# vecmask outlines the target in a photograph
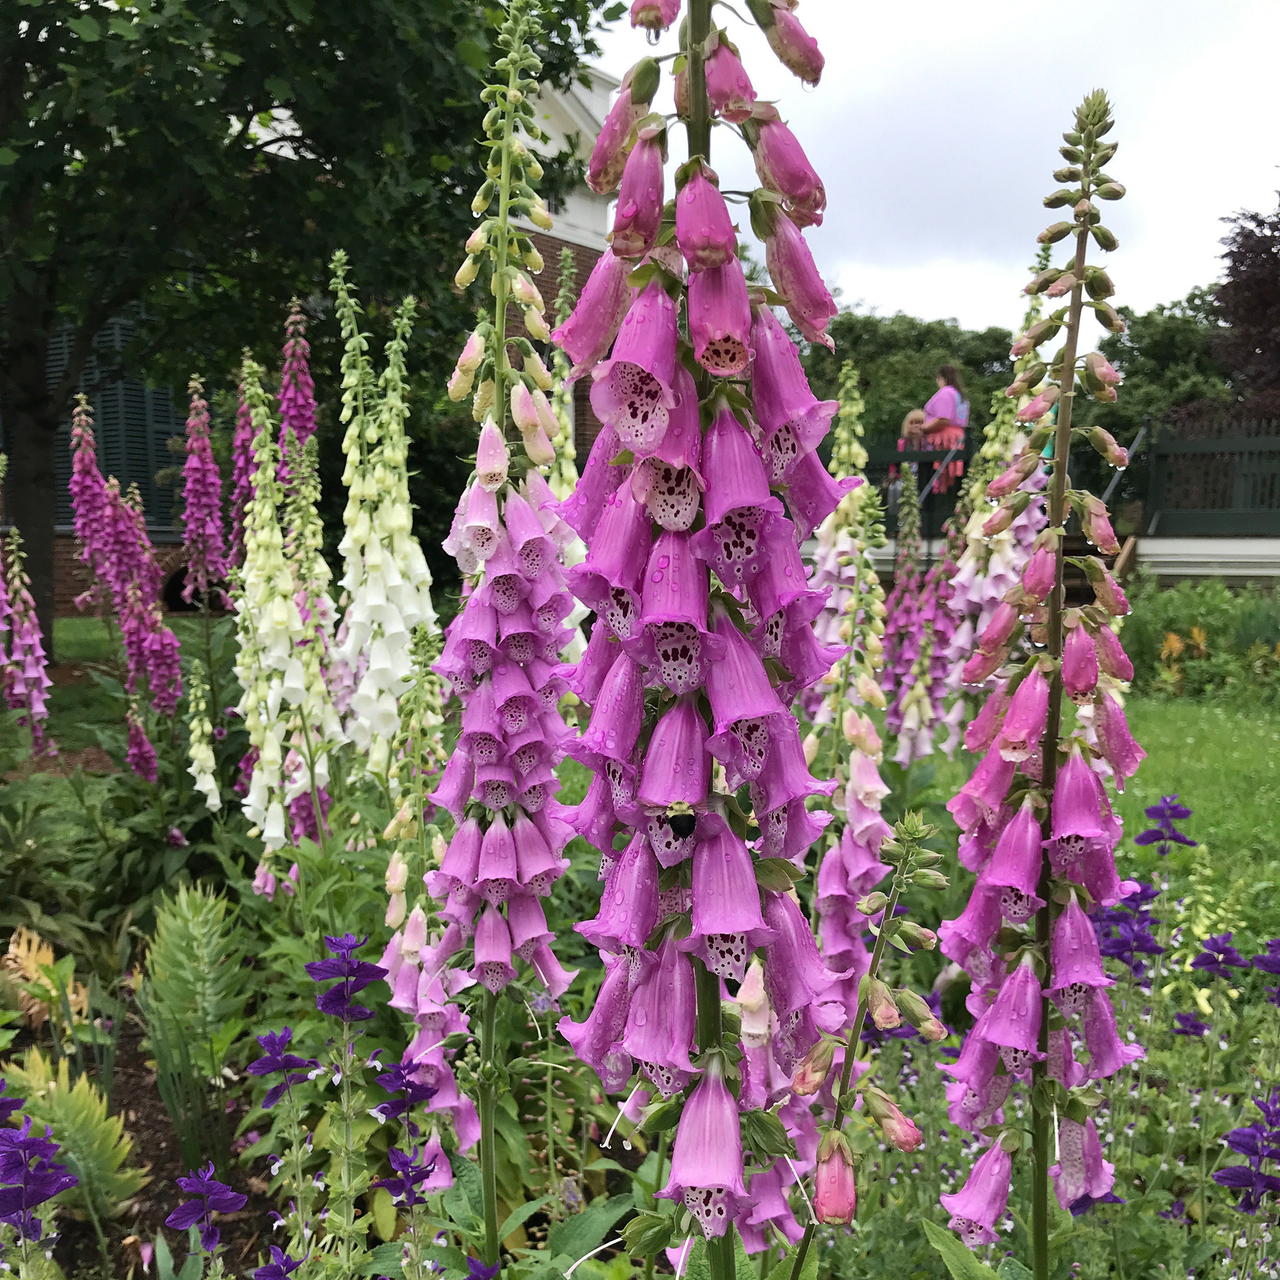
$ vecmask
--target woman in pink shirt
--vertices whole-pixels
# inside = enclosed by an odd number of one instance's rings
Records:
[[[969,404],[957,369],[952,364],[945,364],[940,367],[936,376],[938,391],[924,406],[925,422],[922,431],[921,448],[946,452],[963,443],[965,430],[969,420]],[[937,476],[933,483],[934,492],[946,492],[963,473],[963,461],[955,460],[948,465],[944,474]]]

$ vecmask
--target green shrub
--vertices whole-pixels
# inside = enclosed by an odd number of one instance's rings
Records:
[[[6,1063],[2,1069],[12,1095],[25,1099],[19,1115],[30,1116],[37,1126],[48,1126],[61,1148],[59,1158],[78,1179],[78,1185],[61,1194],[58,1202],[97,1221],[118,1217],[150,1179],[128,1163],[134,1142],[125,1134],[123,1117],[110,1115],[104,1096],[85,1075],[71,1083],[68,1061],[64,1058],[55,1065],[34,1047],[18,1062]]]

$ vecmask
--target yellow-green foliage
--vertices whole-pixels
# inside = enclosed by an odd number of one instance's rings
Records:
[[[67,1059],[60,1060],[56,1067],[34,1047],[25,1054],[21,1065],[12,1061],[1,1068],[9,1086],[9,1094],[25,1099],[18,1117],[30,1116],[37,1130],[47,1125],[61,1148],[58,1158],[80,1182],[57,1199],[74,1212],[88,1211],[100,1218],[116,1217],[149,1180],[144,1171],[128,1164],[134,1142],[125,1134],[122,1116],[109,1116],[105,1099],[86,1076],[70,1084]]]

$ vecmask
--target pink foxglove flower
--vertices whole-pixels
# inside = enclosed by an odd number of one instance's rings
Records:
[[[676,241],[690,271],[703,271],[723,266],[736,256],[737,239],[731,218],[714,174],[703,165],[698,165],[676,197]]]
[[[781,196],[792,219],[798,226],[821,225],[826,205],[825,188],[790,129],[777,118],[776,111],[770,110],[762,120],[752,122],[750,136],[754,136],[753,151],[756,170],[763,186]]]
[[[619,188],[611,239],[612,252],[620,258],[639,258],[653,248],[660,227],[664,202],[663,185],[663,166],[665,155],[664,132],[656,127],[640,128],[637,142],[627,159]]]
[[[942,1205],[952,1215],[948,1226],[957,1231],[962,1241],[970,1248],[997,1242],[996,1225],[1004,1215],[1010,1188],[1012,1165],[1011,1157],[998,1140],[976,1162],[963,1188],[959,1192],[940,1196]]]
[[[732,123],[740,124],[750,118],[756,97],[755,91],[735,49],[722,34],[705,62],[706,85],[711,108],[719,117]]]
[[[658,84],[658,68],[653,59],[646,58],[627,72],[616,100],[608,113],[589,160],[587,174],[588,185],[598,194],[607,195],[617,188],[631,147],[636,126],[650,111],[650,102]]]

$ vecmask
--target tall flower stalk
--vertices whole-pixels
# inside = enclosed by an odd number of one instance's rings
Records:
[[[43,639],[26,570],[21,535],[14,526],[9,532],[0,557],[0,577],[3,581],[0,611],[6,614],[9,637],[7,661],[0,648],[4,693],[9,709],[17,714],[18,725],[30,728],[34,755],[57,754],[56,744],[46,734],[45,723],[48,717],[47,694],[50,685]],[[3,476],[3,455],[0,455],[0,480]],[[0,629],[6,625],[6,618],[0,615]]]
[[[953,1227],[970,1247],[997,1241],[1015,1155],[1029,1151],[1032,1171],[1031,1250],[1035,1280],[1050,1277],[1049,1200],[1051,1182],[1063,1207],[1109,1195],[1114,1176],[1089,1113],[1097,1098],[1087,1084],[1116,1074],[1143,1053],[1118,1035],[1098,942],[1085,907],[1115,905],[1124,894],[1113,856],[1121,831],[1102,784],[1109,775],[1120,788],[1145,755],[1129,735],[1116,690],[1133,672],[1111,624],[1111,614],[1127,611],[1103,564],[1093,557],[1079,562],[1095,584],[1096,603],[1079,610],[1065,608],[1063,536],[1068,513],[1074,510],[1087,537],[1104,555],[1120,550],[1101,500],[1068,484],[1067,465],[1073,437],[1083,436],[1113,465],[1125,466],[1125,454],[1105,432],[1072,428],[1075,397],[1114,400],[1117,377],[1101,355],[1080,356],[1080,326],[1086,306],[1113,333],[1123,329],[1106,272],[1088,261],[1090,240],[1105,251],[1117,245],[1095,202],[1121,198],[1124,189],[1102,171],[1117,147],[1104,140],[1113,124],[1105,94],[1086,97],[1061,150],[1067,164],[1054,175],[1065,186],[1045,199],[1049,208],[1071,206],[1074,217],[1042,232],[1042,244],[1071,239],[1075,250],[1066,267],[1040,271],[1027,291],[1052,291],[1070,302],[1018,336],[1011,354],[1023,357],[1061,333],[1062,349],[1021,369],[1006,394],[1058,404],[1056,423],[1036,428],[1023,451],[986,489],[1000,503],[984,520],[987,537],[1003,531],[1033,502],[1032,484],[1046,442],[1053,442],[1043,557],[1035,557],[981,635],[963,677],[975,685],[1000,672],[1001,682],[972,726],[971,749],[988,753],[948,807],[963,831],[959,859],[979,876],[964,914],[941,927],[941,949],[971,975],[969,1006],[977,1020],[951,1073],[950,1118],[976,1133],[1005,1122],[959,1193],[942,1197]],[[1029,1088],[1030,1134],[1011,1123],[1006,1104],[1015,1083]],[[1025,624],[1033,651],[1015,668],[1009,658]],[[1068,701],[1087,711],[1089,734],[1063,717]],[[1075,1060],[1081,1041],[1088,1061]]]
[[[603,425],[575,493],[559,510],[588,545],[587,558],[570,572],[570,587],[598,615],[573,690],[591,709],[589,725],[569,751],[594,774],[587,797],[571,816],[574,827],[600,851],[604,891],[597,917],[576,927],[602,952],[604,980],[587,1021],[560,1029],[611,1091],[658,1093],[645,1124],[673,1139],[661,1197],[675,1203],[673,1214],[642,1214],[626,1233],[638,1253],[700,1237],[714,1280],[733,1276],[735,1232],[759,1249],[770,1245],[762,1221],[794,1230],[789,1209],[765,1207],[783,1196],[785,1157],[814,1158],[812,1121],[798,1143],[771,1108],[800,1062],[844,1016],[808,924],[789,890],[829,816],[805,803],[835,786],[810,776],[790,704],[842,654],[819,644],[811,624],[826,600],[810,587],[798,550],[858,480],[834,480],[815,453],[839,406],[812,396],[794,346],[760,290],[752,294],[743,275],[734,225],[710,161],[713,125],[738,125],[751,146],[761,182],[748,207],[777,292],[806,338],[830,344],[825,327],[836,309],[814,266],[801,228],[821,221],[825,198],[820,181],[774,107],[758,103],[728,34],[712,27],[710,0],[692,0],[682,31],[675,106],[686,127],[689,161],[677,171],[674,205],[664,205],[665,117],[654,111],[660,62],[646,57],[629,72],[593,151],[587,177],[598,193],[619,192],[612,239],[568,320],[553,335],[573,363],[573,377],[592,371],[592,406]],[[752,15],[789,67],[816,84],[822,57],[786,6],[752,5]],[[677,20],[678,5],[638,5],[633,18],[656,35]],[[724,983],[737,990],[741,1036],[721,1010]]]
[[[436,670],[461,703],[461,736],[432,797],[458,824],[439,866],[426,877],[446,930],[420,951],[423,972],[414,986],[419,957],[404,947],[395,993],[425,1028],[405,1062],[439,1072],[442,1005],[463,984],[476,984],[471,1021],[479,1020],[479,1066],[476,1073],[486,1269],[499,1267],[496,1134],[498,1095],[507,1071],[496,1040],[497,1002],[524,964],[555,999],[573,980],[555,958],[542,902],[569,865],[563,852],[571,833],[557,815],[555,771],[568,736],[557,706],[566,686],[557,659],[572,633],[564,624],[574,602],[565,589],[561,554],[574,535],[552,510],[557,501],[542,471],[557,465],[550,439],[561,430],[547,397],[554,381],[528,338],[514,333],[511,310],[518,306],[529,337],[545,340],[544,302],[531,277],[544,266],[535,246],[514,224],[518,216],[546,229],[551,222],[534,186],[543,173],[532,147],[545,140],[532,107],[541,62],[532,49],[543,30],[531,4],[516,0],[499,31],[495,82],[483,89],[486,177],[471,206],[479,220],[455,282],[464,289],[484,274],[494,305],[464,345],[448,390],[454,401],[472,395],[473,416],[480,426],[474,473],[461,496],[446,546],[466,579],[462,610],[449,627]],[[460,1145],[470,1145],[478,1135],[465,1132],[454,1116]],[[513,456],[508,438],[521,440],[522,452]],[[425,927],[411,915],[404,933]],[[469,962],[469,983],[459,967]]]

